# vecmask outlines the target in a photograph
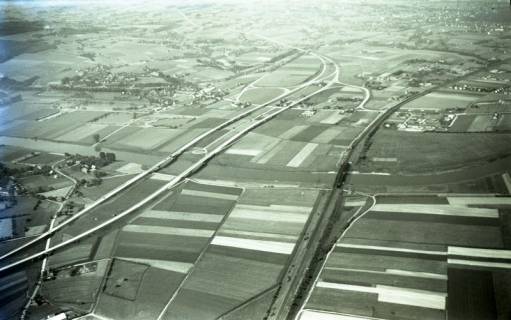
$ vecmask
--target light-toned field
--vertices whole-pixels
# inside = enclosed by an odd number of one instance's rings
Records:
[[[294,86],[298,85],[303,82],[307,79],[314,74],[314,71],[309,72],[289,70],[285,69],[287,70],[282,70],[276,71],[266,76],[257,83],[258,86],[263,87],[287,87]]]
[[[195,72],[191,73],[193,74],[187,76],[187,78],[193,81],[202,81],[206,80],[213,81],[217,81],[228,77],[234,74],[230,71],[226,70],[221,70],[217,68],[209,67],[197,66],[195,67],[194,68]]]
[[[334,125],[341,121],[343,119],[347,117],[347,115],[343,114],[338,113],[340,112],[332,112],[332,114],[327,117],[320,122],[321,124],[325,124]]]
[[[448,200],[451,205],[463,206],[478,205],[511,205],[511,197],[500,197],[484,196],[476,197],[478,196],[470,197],[463,197],[447,197]]]
[[[172,152],[176,150],[187,143],[191,140],[198,136],[202,133],[206,131],[208,129],[202,128],[196,128],[198,129],[193,129],[187,130],[183,132],[179,135],[174,138],[169,140],[168,143],[164,144],[158,149],[163,152]]]
[[[288,162],[287,166],[290,167],[297,167],[301,166],[304,161],[311,155],[318,146],[318,144],[313,143],[309,143],[304,146],[302,150],[301,150]]]
[[[303,82],[317,73],[320,69],[320,62],[318,58],[305,56],[299,58],[292,62],[280,68],[264,77],[259,81],[257,82],[257,86],[266,87],[284,87],[295,86]]]
[[[269,61],[274,55],[276,55],[274,52],[273,54],[262,52],[249,52],[236,57],[236,60],[240,63],[248,65],[252,65],[261,63]]]
[[[128,163],[124,165],[116,170],[117,171],[121,173],[130,174],[136,174],[142,172],[142,167],[140,164],[136,163]]]
[[[52,190],[47,192],[41,193],[39,194],[45,197],[64,197],[69,191],[72,187],[73,186],[67,186],[69,187],[58,188],[60,189]]]
[[[251,88],[244,92],[239,98],[240,102],[249,102],[255,104],[262,104],[283,94],[285,90],[278,88]]]
[[[371,209],[376,212],[394,212],[406,214],[419,214],[442,215],[458,216],[490,218],[499,218],[499,214],[497,209],[483,208],[475,208],[459,206],[436,204],[433,205],[429,204],[407,204],[405,207],[401,204],[377,204]]]
[[[329,143],[339,135],[342,131],[337,127],[333,127],[327,129],[313,139],[311,142],[318,143]]]
[[[467,130],[469,132],[479,132],[492,131],[496,125],[497,121],[493,119],[493,115],[477,115],[470,125]]]
[[[450,94],[435,92],[433,92],[417,99],[409,103],[402,107],[404,109],[411,109],[440,110],[450,108],[456,108],[460,107],[463,108],[467,107],[471,103],[476,101],[480,98],[477,96],[467,95],[452,93],[454,94]]]
[[[212,240],[211,244],[218,246],[238,248],[243,249],[252,250],[275,253],[286,254],[291,254],[295,244],[284,242],[266,240],[246,239],[233,237],[221,236],[217,236]]]
[[[310,212],[310,208],[305,207],[285,206],[269,205],[271,206],[263,206],[243,205],[237,205],[229,217],[234,218],[260,220],[273,221],[280,222],[303,223],[308,219],[306,214]]]
[[[290,141],[282,141],[274,148],[262,156],[258,161],[259,164],[263,164],[266,163],[270,165],[281,166],[285,167],[291,160],[306,144],[302,142]]]
[[[176,137],[181,131],[175,129],[159,128],[145,128],[132,134],[127,136],[120,140],[118,140],[116,144],[131,147],[138,148],[146,150],[151,150],[157,148],[174,137]]]
[[[271,137],[256,133],[249,133],[245,136],[226,151],[227,154],[243,155],[250,156],[256,156],[260,154],[270,146],[278,141],[276,138]]]
[[[75,142],[84,139],[93,135],[99,132],[107,127],[107,125],[102,124],[88,123],[81,126],[58,137],[57,139],[66,141]]]

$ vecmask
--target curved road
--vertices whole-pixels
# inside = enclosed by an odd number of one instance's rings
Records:
[[[327,85],[304,97],[254,122],[246,128],[237,133],[225,141],[194,164],[152,194],[133,206],[115,216],[80,234],[56,245],[4,266],[0,268],[0,273],[12,268],[52,253],[56,250],[78,241],[115,222],[147,204],[163,193],[173,188],[187,177],[196,172],[212,158],[223,151],[240,138],[250,131],[268,121],[281,113],[306,100],[316,94],[328,89],[338,81],[338,68],[336,68],[335,76]],[[1,260],[11,256],[50,236],[87,213],[101,204],[150,174],[159,170],[168,165],[187,150],[206,137],[267,106],[282,99],[283,97],[296,92],[314,83],[325,80],[324,78],[320,80],[316,77],[300,86],[265,103],[240,114],[211,129],[192,140],[173,153],[156,164],[149,169],[139,174],[101,197],[90,205],[59,225],[45,232],[21,246],[6,253],[0,257]],[[325,62],[322,67],[322,71],[319,76],[324,73],[326,66]]]

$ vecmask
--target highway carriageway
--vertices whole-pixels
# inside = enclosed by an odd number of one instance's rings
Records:
[[[328,84],[312,93],[277,110],[264,116],[262,119],[249,123],[249,126],[239,131],[219,145],[194,164],[149,196],[140,202],[97,226],[72,238],[39,252],[4,266],[0,268],[0,273],[30,261],[49,254],[70,244],[76,242],[117,221],[147,204],[163,193],[173,188],[184,179],[197,171],[206,164],[212,158],[223,151],[247,133],[270,120],[285,111],[308,99],[316,94],[328,89],[337,82],[337,77],[334,77]],[[209,135],[230,125],[239,120],[244,118],[252,113],[265,107],[283,98],[283,97],[298,91],[313,83],[324,80],[325,79],[317,80],[321,76],[323,72],[315,78],[305,83],[289,92],[275,98],[265,103],[240,114],[230,119],[216,127],[202,134],[185,145],[149,169],[139,174],[105,195],[61,224],[19,247],[1,256],[0,260],[4,259],[30,246],[60,230],[102,203],[149,175],[172,163],[175,159],[197,143]],[[325,69],[325,64],[322,58],[323,70]]]

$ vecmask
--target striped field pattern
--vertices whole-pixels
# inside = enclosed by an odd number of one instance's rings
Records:
[[[401,202],[395,197],[379,196],[375,206],[356,223],[331,251],[305,307],[300,316],[300,320],[388,319],[441,319],[450,318],[461,319],[460,315],[479,312],[479,319],[493,319],[495,315],[495,297],[502,288],[494,287],[494,283],[503,273],[511,271],[511,248],[503,240],[500,217],[504,208],[509,208],[509,197],[423,197],[402,197]]]
[[[242,203],[237,204],[212,240],[204,255],[198,262],[178,293],[167,309],[163,319],[215,319],[230,312],[275,285],[292,252],[312,208],[300,205],[285,205],[273,203],[255,203],[242,197]],[[300,198],[299,190],[295,191]]]

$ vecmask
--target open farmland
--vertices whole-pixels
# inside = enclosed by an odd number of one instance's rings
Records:
[[[103,195],[109,191],[112,190],[119,185],[133,177],[133,174],[125,174],[127,175],[122,175],[115,177],[110,177],[107,179],[103,179],[102,183],[98,186],[89,187],[80,189],[84,197],[91,200],[96,200]]]
[[[132,188],[126,193],[108,202],[101,207],[92,210],[89,214],[82,217],[76,222],[72,224],[67,228],[61,231],[54,236],[55,240],[59,239],[63,241],[68,237],[78,234],[95,226],[100,222],[109,219],[136,204],[154,192],[167,182],[157,179],[146,179],[143,183]]]
[[[443,110],[451,108],[453,109],[460,108],[465,108],[480,98],[478,96],[453,93],[433,92],[410,103],[406,104],[403,108],[431,110]]]
[[[62,303],[74,306],[85,311],[89,310],[93,305],[109,263],[107,260],[103,260],[85,264],[65,269],[61,269],[57,274],[56,279],[47,280],[44,285],[44,293],[47,294],[52,303]],[[81,271],[72,271],[82,267],[86,267]]]
[[[505,134],[470,135],[454,133],[450,134],[436,133],[428,133],[424,134],[389,130],[382,130],[375,136],[375,140],[367,153],[367,159],[380,158],[398,158],[396,170],[406,173],[414,173],[427,172],[432,170],[440,171],[478,164],[505,156],[509,153],[508,142],[511,137]],[[371,163],[366,162],[362,164],[378,170],[378,163]]]
[[[19,122],[14,126],[0,132],[1,135],[4,135],[18,137],[35,138],[46,139],[56,139],[63,134],[79,127],[92,120],[103,115],[103,112],[96,112],[74,111],[76,112],[65,113],[56,117],[49,118],[43,121],[31,121],[27,122],[23,121]]]
[[[35,121],[46,118],[59,113],[59,110],[51,108],[48,108],[45,104],[41,104],[38,106],[31,106],[24,102],[13,103],[13,104],[9,106],[4,106],[0,108],[0,124],[2,124],[2,128],[8,124],[8,122],[19,121]]]
[[[42,1],[0,0],[0,184],[0,320],[361,320],[510,320],[511,310],[511,13],[505,0],[435,1],[404,0],[238,1]]]
[[[320,318],[331,313],[331,319],[342,319],[341,314],[363,317],[376,317],[389,320],[396,314],[404,318],[437,319],[447,317],[457,319],[470,310],[470,314],[478,313],[483,318],[493,318],[497,312],[493,307],[496,301],[500,312],[508,312],[510,307],[500,304],[501,299],[509,294],[509,288],[493,284],[493,280],[508,276],[510,243],[505,240],[501,231],[503,221],[499,219],[508,207],[508,198],[458,196],[446,197],[434,196],[426,197],[376,197],[376,205],[356,223],[343,238],[339,240],[330,253],[300,318],[304,320]],[[468,292],[459,291],[458,282],[464,276],[470,279],[464,287]],[[477,306],[471,305],[468,300],[478,301]],[[464,298],[468,293],[471,299]],[[477,204],[477,208],[470,205]]]
[[[183,132],[176,129],[156,128],[144,128],[131,134],[125,136],[121,139],[116,141],[116,148],[122,148],[140,150],[149,150],[156,149],[166,143],[171,139]]]
[[[239,102],[247,102],[255,104],[262,104],[279,96],[283,94],[285,91],[279,88],[251,88],[244,92],[239,98]]]
[[[99,135],[100,138],[105,136],[115,131],[118,127],[92,123],[88,123],[71,131],[69,131],[58,137],[57,140],[73,142],[81,142],[91,144],[95,143],[94,139],[94,135]]]
[[[506,132],[511,129],[511,125],[510,116],[507,114],[502,114],[495,116],[496,113],[491,113],[475,115],[468,113],[469,114],[458,115],[453,124],[448,130],[450,132]]]
[[[136,319],[142,315],[154,317],[162,309],[175,290],[179,289],[183,280],[203,254],[217,230],[241,193],[241,189],[200,184],[189,182],[174,193],[164,198],[155,205],[133,218],[130,223],[123,227],[117,237],[113,255],[118,268],[114,279],[130,276],[135,278],[116,290],[114,284],[109,285],[101,294],[97,312],[99,315],[116,318],[121,316]],[[161,292],[150,291],[158,277],[164,277],[167,285],[161,287]],[[122,306],[119,311],[111,310],[108,306],[111,302]],[[129,266],[137,266],[140,270],[140,276],[133,275],[134,268]]]
[[[271,289],[276,283],[307,220],[317,193],[308,191],[286,190],[288,200],[283,203],[275,204],[272,190],[248,189],[241,197],[239,201],[215,235],[205,252],[166,311],[164,319],[193,319],[216,318],[223,315],[228,316],[229,311]]]
[[[299,85],[300,83],[304,82],[320,71],[320,60],[315,57],[307,57],[303,56],[267,75],[257,82],[257,87],[287,87]]]
[[[94,121],[95,124],[106,125],[120,125],[136,118],[138,115],[137,113],[119,112],[113,112],[111,113],[105,114],[104,116]]]

